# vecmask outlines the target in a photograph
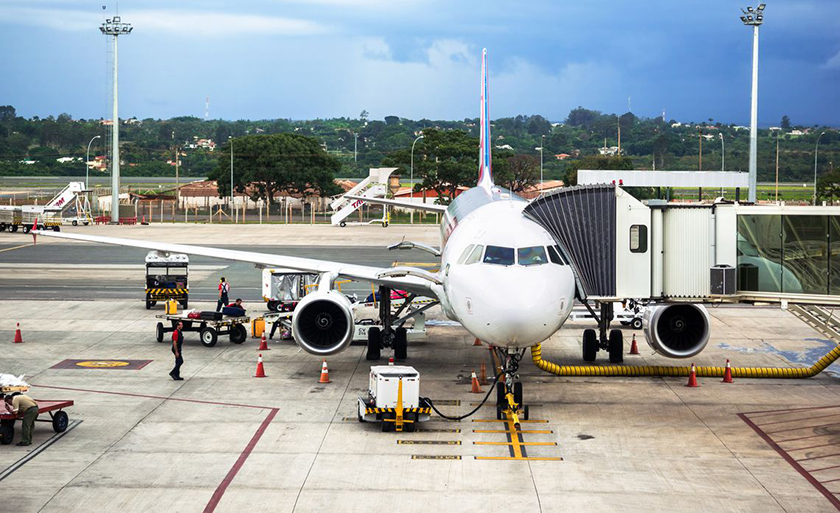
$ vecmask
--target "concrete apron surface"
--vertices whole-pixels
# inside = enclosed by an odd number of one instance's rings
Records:
[[[250,338],[238,347],[222,336],[215,348],[202,347],[195,332],[185,335],[183,381],[172,381],[167,375],[174,361],[168,344],[154,341],[155,315],[136,302],[22,301],[1,304],[0,372],[27,375],[35,399],[73,399],[69,419],[83,422],[0,483],[0,510],[12,512],[57,511],[359,511],[597,511],[833,511],[833,503],[739,417],[739,413],[837,405],[839,381],[830,374],[800,381],[738,379],[733,385],[701,377],[701,388],[686,388],[684,378],[558,378],[534,368],[527,354],[520,371],[532,419],[543,422],[524,423],[522,438],[528,457],[552,460],[483,460],[475,457],[510,457],[509,439],[501,422],[447,422],[436,416],[417,433],[382,433],[378,425],[356,422],[356,398],[366,392],[369,369],[362,345],[328,358],[330,384],[318,383],[321,360],[300,350],[290,341],[273,341],[263,354],[267,379],[255,379],[258,340]],[[727,357],[740,366],[803,366],[833,345],[793,316],[777,309],[713,308],[713,340],[694,361],[697,365],[722,365]],[[492,376],[490,353],[459,326],[430,326],[427,340],[409,345],[409,363],[421,371],[421,393],[442,402],[446,414],[466,414],[484,395],[470,394],[469,375],[484,362]],[[569,364],[581,364],[580,338],[586,323],[571,323],[543,346],[545,358]],[[153,361],[140,369],[50,369],[65,359]],[[32,447],[0,446],[0,471],[55,435],[50,425],[38,423]],[[625,357],[625,364],[686,364],[654,356],[637,331],[642,357]],[[493,398],[473,419],[494,419]],[[24,344],[13,344],[14,322],[21,322]],[[830,423],[838,417],[807,422],[804,428]],[[624,330],[628,351],[632,332]],[[607,364],[602,351],[597,364]]]

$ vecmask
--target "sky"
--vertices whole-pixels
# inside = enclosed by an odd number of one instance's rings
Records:
[[[70,114],[75,118],[110,118],[107,90],[109,40],[97,28],[116,12],[135,28],[130,35],[119,37],[119,117],[162,118],[189,115],[203,117],[208,96],[210,118],[247,119],[357,117],[365,109],[373,120],[392,115],[414,119],[459,119],[479,117],[480,49],[488,48],[491,118],[538,114],[560,122],[577,106],[618,114],[629,111],[644,118],[661,116],[685,122],[708,120],[748,125],[753,31],[740,22],[740,4],[731,0],[532,0],[528,1],[420,0],[177,0],[124,0],[119,3],[66,0],[0,0],[0,105],[12,105],[24,117]],[[768,2],[760,35],[759,125],[776,125],[785,113],[795,124],[840,126],[840,3],[836,0],[779,0]]]

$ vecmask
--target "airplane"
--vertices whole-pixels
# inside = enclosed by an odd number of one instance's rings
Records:
[[[402,241],[391,248],[425,250],[441,256],[439,270],[435,273],[416,267],[380,268],[320,260],[196,246],[87,235],[39,231],[33,232],[45,236],[147,249],[165,253],[183,253],[254,264],[259,267],[279,267],[319,274],[318,287],[298,303],[292,318],[292,335],[299,347],[319,357],[337,353],[349,347],[354,331],[353,309],[348,298],[333,286],[338,278],[370,282],[380,287],[380,328],[370,328],[366,359],[379,360],[381,348],[393,348],[396,359],[406,359],[406,330],[401,327],[408,316],[393,319],[389,301],[391,289],[407,291],[411,298],[421,296],[436,299],[413,313],[439,304],[447,318],[460,323],[470,334],[492,347],[499,358],[501,370],[496,387],[497,417],[508,411],[519,426],[519,415],[528,415],[523,399],[522,384],[516,372],[526,349],[541,343],[559,330],[571,313],[577,294],[576,277],[560,246],[544,228],[521,213],[529,202],[493,183],[488,92],[487,49],[482,50],[481,76],[479,165],[477,186],[457,196],[449,205],[416,204],[387,199],[362,198],[369,202],[442,213],[440,250],[422,244]],[[687,324],[681,321],[684,304],[666,316],[669,305],[661,305],[652,317],[656,334],[645,333],[654,348],[671,357],[689,357],[703,349],[708,339],[708,314],[700,316],[706,323],[700,333],[681,333]],[[583,353],[598,351],[594,330],[585,330]],[[624,350],[620,330],[609,341],[610,354]]]

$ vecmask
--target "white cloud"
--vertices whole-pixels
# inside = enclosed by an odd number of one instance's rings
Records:
[[[828,59],[822,66],[825,69],[840,69],[840,50],[835,55]]]
[[[229,36],[235,34],[253,34],[287,36],[315,35],[329,32],[328,28],[312,21],[272,16],[262,16],[182,10],[136,10],[120,12],[123,21],[133,24],[138,30],[153,32],[163,32],[220,36]],[[102,23],[105,17],[112,14],[97,10],[85,11],[0,5],[0,22],[24,25],[45,27],[58,30],[73,31],[88,31]]]

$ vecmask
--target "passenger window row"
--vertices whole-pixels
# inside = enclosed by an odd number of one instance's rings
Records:
[[[543,265],[550,262],[559,265],[566,265],[558,246],[548,246],[546,252],[546,247],[537,246],[514,249],[509,247],[487,246],[486,251],[483,245],[469,245],[458,260],[458,264],[468,265],[481,262],[491,264],[509,266],[517,263],[523,266]]]

